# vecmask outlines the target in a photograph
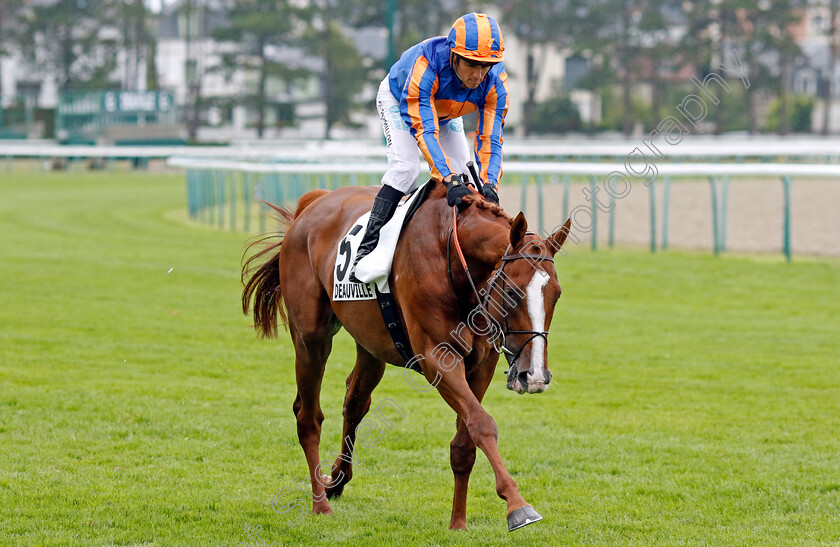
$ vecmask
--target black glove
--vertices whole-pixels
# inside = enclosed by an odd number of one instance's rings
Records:
[[[458,206],[459,210],[464,209],[463,198],[473,193],[461,180],[460,176],[456,175],[452,177],[450,182],[443,181],[447,189],[446,198],[449,206]]]
[[[488,182],[483,185],[483,194],[486,200],[499,206],[499,198],[498,194],[494,188],[493,189],[492,183]]]

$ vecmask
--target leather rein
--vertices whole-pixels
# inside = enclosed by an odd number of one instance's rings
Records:
[[[553,257],[531,254],[509,254],[512,249],[510,243],[501,259],[501,265],[493,273],[487,283],[487,287],[484,298],[481,297],[470,274],[469,269],[461,249],[457,232],[457,208],[453,206],[453,225],[450,230],[447,242],[447,271],[454,291],[455,284],[451,266],[451,245],[454,238],[456,250],[467,278],[478,303],[478,307],[489,324],[498,323],[489,313],[489,302],[497,281],[502,278],[500,291],[505,291],[505,279],[502,274],[506,264],[515,260],[526,259],[536,262],[543,261],[554,262]],[[509,365],[507,376],[527,344],[536,338],[541,337],[547,342],[548,331],[516,330],[509,329],[507,318],[508,314],[505,308],[505,300],[503,296],[501,306],[501,311],[504,318],[504,328],[501,332],[502,339],[499,345],[494,338],[492,342],[494,349],[499,353],[504,353]],[[507,335],[525,334],[530,335],[526,341],[515,352],[507,347]],[[531,231],[525,234],[533,234]]]

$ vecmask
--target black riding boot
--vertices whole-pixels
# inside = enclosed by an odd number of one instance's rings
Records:
[[[350,272],[349,278],[350,282],[361,283],[355,275],[355,269],[360,260],[372,251],[377,245],[379,240],[380,230],[385,223],[392,218],[396,209],[397,205],[404,194],[397,189],[384,184],[375,199],[371,212],[365,233],[361,242],[353,265]]]

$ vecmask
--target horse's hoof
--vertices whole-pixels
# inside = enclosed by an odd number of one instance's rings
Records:
[[[507,517],[509,532],[513,531],[535,522],[542,520],[543,517],[539,514],[530,506],[524,506],[512,511]]]
[[[324,515],[332,515],[333,511],[328,502],[326,505],[322,504],[318,505],[313,505],[313,510],[311,511],[315,514]]]
[[[343,494],[344,484],[340,483],[334,486],[331,486],[325,489],[327,498],[330,499],[334,499],[339,497]]]
[[[347,481],[337,481],[332,477],[328,475],[322,475],[322,480],[320,481],[325,487],[325,492],[328,499],[332,499],[340,497],[342,495],[344,487]]]

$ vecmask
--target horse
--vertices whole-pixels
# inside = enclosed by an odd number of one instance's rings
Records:
[[[242,267],[242,310],[247,316],[253,299],[253,320],[259,336],[277,337],[278,319],[287,327],[294,345],[297,392],[293,405],[299,440],[307,462],[312,488],[313,514],[332,514],[329,499],[340,496],[352,476],[352,453],[357,427],[371,407],[371,395],[384,375],[386,364],[417,367],[456,414],[456,433],[450,445],[450,462],[455,481],[450,529],[466,529],[466,505],[468,484],[478,448],[486,454],[495,475],[497,495],[507,502],[508,529],[512,530],[543,518],[525,500],[500,458],[496,422],[480,405],[494,373],[501,351],[510,360],[506,387],[519,393],[542,393],[551,381],[547,358],[547,336],[554,308],[561,292],[553,260],[569,233],[570,221],[545,239],[527,231],[527,222],[521,212],[514,218],[478,195],[467,196],[459,208],[448,207],[443,184],[430,179],[431,190],[401,234],[393,259],[390,285],[410,346],[417,355],[407,364],[390,337],[375,300],[331,301],[337,245],[359,217],[369,210],[378,187],[344,187],[332,191],[314,190],[301,196],[294,211],[273,204],[282,226],[274,242],[267,237],[253,241],[246,249]],[[320,404],[320,388],[333,337],[343,326],[356,342],[356,364],[347,378],[341,451],[328,475],[322,473],[318,449],[324,416]],[[416,378],[405,368],[406,377]]]

